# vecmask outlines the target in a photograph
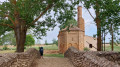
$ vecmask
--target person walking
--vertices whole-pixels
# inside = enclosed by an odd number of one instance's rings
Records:
[[[39,47],[39,51],[41,56],[39,57],[42,58],[43,58],[43,47]]]

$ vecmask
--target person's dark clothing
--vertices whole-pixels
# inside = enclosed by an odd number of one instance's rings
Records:
[[[41,55],[42,57],[43,55],[43,47],[40,47],[39,51]]]

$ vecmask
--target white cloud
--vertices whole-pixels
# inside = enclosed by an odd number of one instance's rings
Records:
[[[9,1],[7,0],[0,0],[0,2]]]

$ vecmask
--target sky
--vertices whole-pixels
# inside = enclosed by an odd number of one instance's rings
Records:
[[[95,22],[94,22],[92,17],[90,15],[86,9],[86,8],[83,7],[82,10],[82,16],[85,22],[85,35],[92,36],[97,33],[95,32],[97,31]],[[52,43],[52,41],[55,37],[56,41],[58,38],[57,37],[59,33],[60,30],[59,25],[59,23],[54,29],[53,31],[47,31],[47,36],[43,37],[41,40],[37,40],[35,37],[35,40],[36,44],[44,44],[44,43],[46,39],[48,43]],[[89,9],[89,10],[94,17],[95,17],[95,12],[93,8]],[[109,37],[111,36],[107,35],[106,38],[107,36],[106,42],[109,42]],[[77,20],[77,15],[76,13],[75,19]],[[7,0],[0,0],[2,2]],[[77,11],[77,6],[76,9]],[[80,5],[81,5],[81,4],[80,3]],[[83,5],[82,4],[82,6],[83,6]]]

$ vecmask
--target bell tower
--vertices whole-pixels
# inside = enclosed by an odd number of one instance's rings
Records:
[[[82,7],[80,6],[78,6],[78,28],[80,29],[79,32],[79,39],[78,37],[79,42],[78,40],[79,46],[79,50],[83,51],[84,49],[84,41],[85,33],[85,29],[84,24],[85,26],[84,21],[84,19],[82,17]]]
[[[78,6],[78,28],[80,28],[80,30],[84,32],[85,31],[84,24],[85,26],[84,22],[84,19],[82,17],[82,6]]]

